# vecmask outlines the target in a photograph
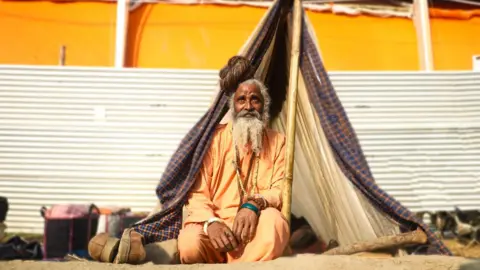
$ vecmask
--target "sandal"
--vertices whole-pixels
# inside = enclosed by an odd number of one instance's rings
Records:
[[[94,237],[89,241],[88,248],[88,252],[91,258],[95,260],[95,261],[111,263],[113,262],[115,257],[117,254],[119,248],[120,240],[117,238],[111,237],[106,233],[100,233]]]
[[[144,237],[133,229],[131,228],[124,230],[118,249],[118,253],[114,261],[115,264],[122,264],[126,263],[131,264],[140,264],[145,262],[146,256],[146,252],[144,246]]]

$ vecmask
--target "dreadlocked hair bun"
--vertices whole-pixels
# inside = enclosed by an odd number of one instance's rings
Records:
[[[251,65],[248,59],[242,56],[233,56],[228,61],[227,65],[222,68],[219,73],[220,79],[220,87],[228,96],[235,92],[237,88],[240,83],[249,79],[253,78],[254,73],[254,69]]]

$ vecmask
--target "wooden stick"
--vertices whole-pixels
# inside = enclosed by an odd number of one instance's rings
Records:
[[[294,156],[296,121],[296,110],[298,86],[299,64],[300,44],[301,38],[302,12],[301,0],[294,0],[293,13],[292,47],[290,57],[290,70],[288,94],[288,106],[286,142],[285,178],[283,182],[283,199],[282,213],[290,224],[291,205],[292,197],[292,184],[293,178]]]
[[[417,229],[417,230],[410,232],[400,234],[396,235],[383,236],[378,238],[371,241],[360,242],[345,246],[340,246],[327,251],[322,254],[326,255],[349,255],[361,252],[369,252],[379,250],[387,249],[397,247],[403,247],[408,245],[419,244],[425,244],[427,241],[427,236],[421,229]]]

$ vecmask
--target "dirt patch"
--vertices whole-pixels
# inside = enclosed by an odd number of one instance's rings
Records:
[[[471,258],[480,258],[480,245],[474,245],[468,248],[464,245],[455,240],[442,240],[452,252],[455,257],[438,256],[407,256],[400,258],[387,258],[378,259],[353,256],[340,256],[308,255],[306,254],[288,258],[281,258],[271,262],[259,263],[241,263],[228,266],[228,270],[236,270],[257,269],[261,266],[263,270],[278,268],[283,269],[300,269],[304,270],[315,269],[319,269],[320,264],[322,270],[341,270],[346,269],[365,270],[376,269],[395,270],[414,269],[439,270],[446,269],[451,270],[458,269],[461,264],[468,261]],[[105,270],[113,268],[118,269],[134,269],[149,270],[157,269],[161,270],[174,269],[194,270],[218,268],[220,270],[227,270],[227,266],[223,265],[198,265],[190,266],[180,265],[166,266],[154,265],[150,263],[139,266],[123,265],[116,265],[92,262],[80,262],[76,261],[66,262],[54,262],[44,261],[40,262],[28,261],[9,261],[5,262],[0,262],[0,269],[7,269],[12,270],[16,269],[47,270],[73,270],[80,269]],[[18,234],[28,241],[37,241],[42,242],[43,239],[42,235],[30,234]],[[9,234],[8,236],[19,235],[17,234]],[[2,240],[6,240],[10,237],[6,237]]]
[[[14,261],[0,262],[0,269],[17,270],[17,269],[34,270],[75,270],[84,269],[95,270],[122,269],[155,270],[179,269],[186,270],[236,270],[259,269],[265,270],[288,269],[316,270],[320,269],[325,270],[342,270],[346,269],[365,270],[374,270],[378,269],[387,270],[450,270],[459,269],[460,265],[467,263],[467,259],[459,257],[435,256],[406,256],[399,258],[377,259],[352,256],[303,255],[299,255],[294,257],[285,257],[272,261],[260,263],[245,263],[206,265],[154,265],[150,263],[138,266],[126,265],[116,265],[93,262],[80,262],[76,261],[64,262],[48,262]]]
[[[443,241],[447,247],[451,250],[454,255],[457,256],[468,258],[480,258],[480,245],[478,244],[473,245],[469,247],[467,247],[456,240],[443,240]]]

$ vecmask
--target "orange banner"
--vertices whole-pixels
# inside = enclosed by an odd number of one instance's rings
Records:
[[[267,10],[263,8],[243,6],[152,4],[145,4],[132,12],[129,16],[126,62],[130,67],[217,69],[224,65],[227,59],[236,53],[244,43]],[[116,8],[115,3],[97,2],[64,2],[60,3],[39,1],[0,1],[0,64],[24,64],[55,65],[59,63],[60,47],[66,46],[65,65],[108,66],[114,65]],[[362,15],[348,16],[308,11],[309,19],[315,30],[323,57],[328,70],[419,70],[415,29],[411,20],[403,18],[385,18]],[[471,70],[472,55],[480,53],[480,18],[470,11],[470,19],[463,13],[464,20],[450,19],[454,15],[431,10],[437,18],[431,19],[432,41],[435,69]]]

